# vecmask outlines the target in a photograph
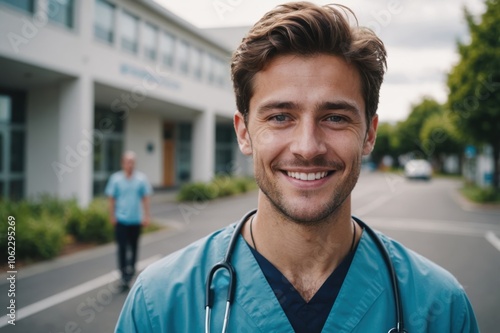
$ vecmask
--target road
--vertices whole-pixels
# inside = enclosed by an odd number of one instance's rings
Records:
[[[456,195],[460,182],[446,179],[434,179],[430,182],[418,181],[408,181],[396,174],[364,173],[353,193],[353,213],[371,225],[442,266],[454,274],[465,288],[475,310],[482,332],[498,332],[496,321],[500,307],[500,291],[498,280],[500,273],[500,208],[480,208],[466,204]],[[116,266],[115,247],[111,244],[49,262],[35,265],[19,271],[16,280],[16,326],[6,324],[7,315],[0,318],[0,332],[40,332],[55,333],[112,332],[126,295],[118,291]],[[256,192],[202,204],[176,204],[171,202],[154,205],[152,209],[155,219],[169,227],[165,230],[141,238],[140,265],[144,266],[237,219],[245,212],[256,206]],[[4,273],[0,285],[1,308],[5,310],[9,303],[6,296],[9,286]]]

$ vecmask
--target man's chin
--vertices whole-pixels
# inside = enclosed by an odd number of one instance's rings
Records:
[[[310,226],[324,223],[332,214],[335,210],[334,208],[322,206],[323,207],[313,206],[304,207],[303,205],[295,205],[291,204],[289,209],[281,209],[282,213],[290,220],[298,224],[302,225],[306,225]]]

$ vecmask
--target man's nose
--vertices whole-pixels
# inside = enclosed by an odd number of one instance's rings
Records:
[[[324,140],[324,134],[316,121],[312,120],[302,120],[297,124],[294,132],[290,149],[293,154],[301,157],[304,159],[309,160],[317,156],[325,154],[327,150]]]

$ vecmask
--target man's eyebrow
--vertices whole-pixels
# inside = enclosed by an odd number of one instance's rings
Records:
[[[360,114],[360,111],[356,104],[343,100],[337,101],[328,101],[319,103],[315,108],[319,111],[336,110],[343,110],[354,113]],[[282,101],[276,100],[267,102],[259,106],[257,110],[259,112],[266,112],[272,110],[287,110],[300,109],[300,105],[292,101]]]
[[[343,100],[340,101],[329,101],[321,103],[317,106],[318,111],[319,110],[343,110],[359,114],[361,113],[359,109],[356,104]]]
[[[289,101],[269,101],[258,107],[257,111],[260,112],[264,112],[272,110],[280,110],[278,109],[285,110],[289,110],[298,108],[298,106],[296,103]]]

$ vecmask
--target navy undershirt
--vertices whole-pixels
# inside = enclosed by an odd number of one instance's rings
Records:
[[[293,328],[296,333],[320,333],[326,321],[348,271],[354,255],[355,251],[351,251],[328,278],[309,302],[305,302],[302,297],[282,273],[277,268],[258,252],[247,243],[274,293]]]

